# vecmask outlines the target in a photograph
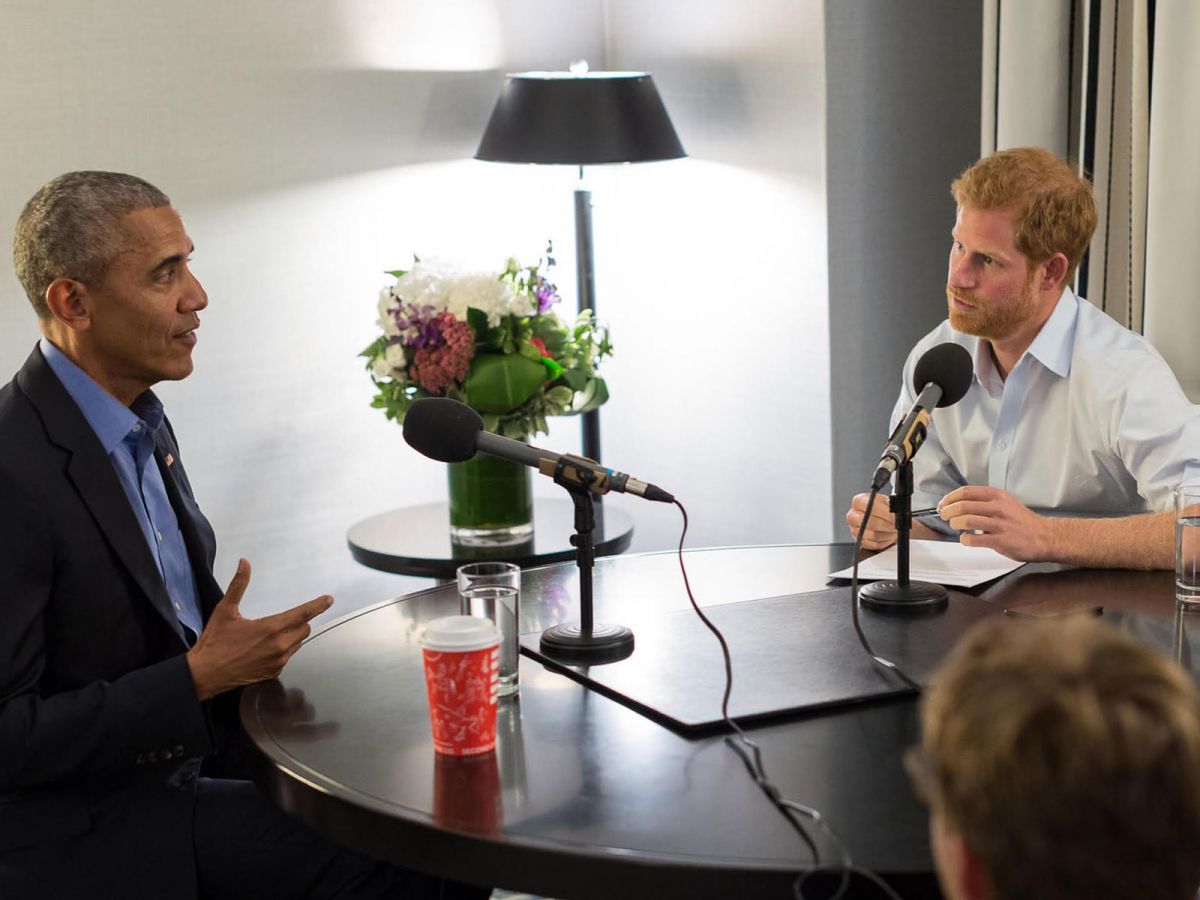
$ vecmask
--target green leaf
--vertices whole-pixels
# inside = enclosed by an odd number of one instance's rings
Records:
[[[396,269],[398,270],[388,270],[384,273],[398,279],[408,273],[406,270]]]
[[[505,339],[508,334],[508,330],[501,326],[494,328],[487,328],[486,325],[484,331],[476,331],[476,339],[477,345],[486,350],[494,350],[499,351],[503,346]]]
[[[532,335],[541,339],[551,353],[558,356],[568,343],[569,333],[561,325],[556,318],[550,315],[545,315],[532,320],[530,324]]]
[[[563,385],[559,385],[549,389],[546,393],[546,398],[548,403],[556,407],[564,412],[568,411],[572,403],[575,393],[570,387]]]
[[[371,360],[385,349],[389,342],[389,338],[385,334],[377,338],[362,351],[357,355]]]
[[[523,418],[506,422],[502,425],[501,430],[502,436],[518,439],[532,432],[534,428]]]
[[[561,365],[551,358],[539,355],[539,361],[546,369],[548,373],[547,380],[554,380],[563,375],[564,370]]]
[[[568,369],[563,372],[563,377],[572,391],[581,391],[585,390],[589,381],[589,376],[577,369]]]
[[[464,387],[471,406],[482,413],[506,414],[513,411],[528,400],[539,390],[546,379],[546,370],[542,365],[517,354],[479,354],[471,361]]]
[[[475,334],[477,341],[483,339],[488,335],[489,329],[487,315],[483,311],[472,307],[467,308],[467,324],[471,327]]]
[[[576,395],[573,405],[573,411],[578,413],[589,412],[602,406],[610,398],[605,381],[601,378],[597,377],[591,380],[585,390]]]

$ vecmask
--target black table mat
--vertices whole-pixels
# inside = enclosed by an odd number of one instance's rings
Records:
[[[901,680],[872,661],[861,647],[853,627],[848,586],[821,591],[704,607],[705,613],[724,634],[731,650],[734,678],[729,710],[738,721],[763,719],[913,693]],[[522,653],[679,732],[706,731],[721,726],[720,705],[726,679],[718,641],[691,609],[663,613],[621,623],[635,630],[635,651],[626,660],[602,665],[581,666],[566,664],[540,653],[540,632],[521,635]],[[951,590],[949,605],[942,613],[912,618],[860,611],[862,627],[875,652],[895,662],[911,679],[924,684],[963,632],[979,619],[1003,613],[1003,609],[987,601]]]

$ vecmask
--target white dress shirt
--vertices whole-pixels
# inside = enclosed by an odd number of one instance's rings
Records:
[[[1111,517],[1170,509],[1173,489],[1182,482],[1200,480],[1200,408],[1189,402],[1164,359],[1143,337],[1126,329],[1067,288],[1046,323],[1005,380],[1001,380],[987,340],[955,332],[947,320],[917,344],[904,365],[902,389],[893,414],[893,424],[901,419],[915,400],[911,374],[924,351],[947,340],[962,345],[973,355],[974,373],[970,390],[958,404],[933,411],[928,439],[914,459],[914,508],[935,506],[948,492],[964,485],[986,485],[1006,490],[1035,512],[1069,516]],[[950,528],[938,518],[921,520],[946,532]]]

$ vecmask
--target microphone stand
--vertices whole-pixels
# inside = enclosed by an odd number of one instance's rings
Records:
[[[573,500],[575,533],[569,540],[577,551],[576,557],[580,576],[580,623],[552,626],[543,632],[540,641],[540,649],[543,654],[569,663],[592,664],[620,661],[633,653],[634,635],[630,629],[621,625],[596,625],[593,620],[593,571],[595,556],[593,537],[596,510],[590,485],[603,475],[592,466],[576,466],[568,456],[562,456],[556,463],[553,474],[554,481],[568,491]]]
[[[940,612],[948,604],[948,592],[944,586],[909,579],[910,567],[909,544],[912,518],[911,513],[911,500],[913,489],[912,463],[908,461],[902,464],[896,472],[894,492],[889,499],[889,507],[895,518],[897,533],[897,577],[895,581],[887,580],[870,583],[860,590],[859,599],[864,606],[875,611],[897,615],[919,615]]]

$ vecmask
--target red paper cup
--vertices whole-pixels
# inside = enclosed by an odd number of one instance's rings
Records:
[[[454,756],[464,756],[490,752],[495,748],[500,635],[491,621],[471,616],[451,616],[432,621],[426,628],[422,641],[426,684],[434,748],[439,753]]]

